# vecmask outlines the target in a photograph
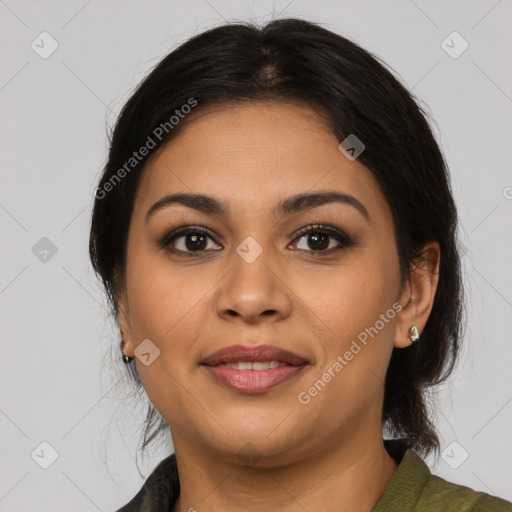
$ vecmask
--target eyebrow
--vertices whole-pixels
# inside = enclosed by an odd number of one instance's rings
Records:
[[[272,216],[276,219],[289,215],[331,203],[337,203],[351,206],[361,213],[364,218],[371,223],[371,218],[365,206],[357,199],[350,195],[333,191],[327,191],[325,192],[305,193],[286,198],[273,208],[271,212]],[[146,215],[145,223],[158,211],[168,206],[176,204],[180,204],[199,211],[206,214],[222,217],[228,217],[230,213],[230,208],[226,202],[204,194],[177,193],[164,196],[150,207]]]

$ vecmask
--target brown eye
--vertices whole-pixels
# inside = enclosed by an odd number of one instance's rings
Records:
[[[177,239],[184,238],[184,245],[186,249],[191,251],[204,250],[207,246],[207,236],[203,234],[191,233]],[[176,247],[180,250],[184,250],[182,248]]]
[[[323,250],[328,248],[330,241],[330,236],[326,234],[322,233],[311,233],[306,236],[307,240],[306,244],[313,250]]]
[[[295,240],[298,240],[297,245],[297,249],[302,251],[323,253],[324,254],[329,254],[350,246],[352,243],[351,239],[344,233],[328,226],[319,225],[315,225],[304,228],[298,232]]]
[[[222,248],[211,236],[207,231],[201,228],[185,227],[174,231],[164,237],[164,238],[161,242],[161,246],[169,249],[170,251],[178,253],[199,253],[214,250],[220,250],[217,248]]]

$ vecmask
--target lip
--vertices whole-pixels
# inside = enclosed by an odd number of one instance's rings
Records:
[[[239,392],[252,394],[267,391],[276,386],[295,377],[309,364],[307,360],[292,352],[273,346],[268,345],[252,346],[234,345],[218,350],[209,356],[200,363],[216,381]],[[265,361],[278,361],[280,366],[265,370],[241,370],[226,366],[218,366],[225,363],[246,362],[263,362]]]
[[[274,360],[291,365],[300,365],[308,362],[307,360],[292,352],[269,345],[250,346],[238,345],[233,345],[219,350],[210,355],[200,363],[210,366],[215,366],[224,363],[230,363],[239,361],[246,362],[257,362],[270,361]]]

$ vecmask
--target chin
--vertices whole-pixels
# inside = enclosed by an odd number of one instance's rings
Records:
[[[215,452],[229,460],[245,465],[260,467],[274,467],[301,457],[296,447],[306,448],[305,441],[309,438],[313,438],[314,431],[318,431],[318,427],[311,426],[311,431],[309,437],[307,431],[307,424],[290,421],[291,416],[283,423],[284,414],[276,421],[259,417],[257,421],[248,419],[247,422],[240,421],[231,423],[228,433],[220,427],[214,432],[202,432],[202,442],[206,444]]]

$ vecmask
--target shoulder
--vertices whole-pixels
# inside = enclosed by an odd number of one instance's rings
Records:
[[[404,458],[412,476],[416,475],[424,481],[421,490],[418,494],[418,499],[413,512],[433,511],[438,512],[450,512],[454,511],[461,512],[512,512],[512,503],[486,493],[477,491],[465,486],[453,483],[431,473],[425,462],[416,454],[409,450]]]
[[[427,480],[425,486],[415,509],[414,510],[422,511],[433,510],[441,512],[450,512],[454,510],[458,512],[512,512],[512,503],[507,501],[483,492],[476,491],[468,487],[456,484],[445,480],[432,474]]]
[[[166,512],[172,509],[179,495],[179,479],[177,470],[176,457],[172,454],[160,462],[147,479],[142,487],[129,503],[128,503],[115,512]]]
[[[476,491],[468,487],[450,482],[431,473],[430,469],[420,456],[403,444],[398,441],[386,445],[388,451],[398,463],[397,469],[384,493],[374,508],[372,512],[395,512],[399,510],[405,512],[512,512],[512,503],[486,493]]]

